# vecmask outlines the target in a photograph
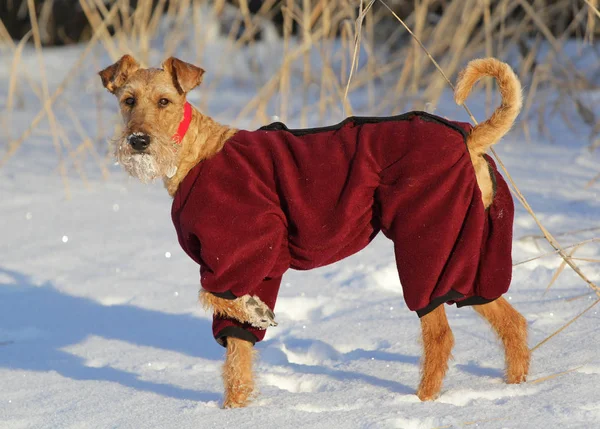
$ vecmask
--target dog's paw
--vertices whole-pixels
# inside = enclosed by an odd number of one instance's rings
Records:
[[[437,399],[438,395],[437,393],[427,392],[420,389],[419,390],[416,394],[419,399],[424,402],[433,401]]]
[[[259,329],[266,329],[271,326],[277,326],[277,322],[275,320],[275,315],[271,309],[259,298],[255,296],[245,295],[244,296],[237,298],[242,304],[246,313],[248,318],[246,322]]]

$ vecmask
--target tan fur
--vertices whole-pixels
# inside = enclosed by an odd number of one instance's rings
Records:
[[[496,79],[502,99],[501,105],[495,110],[491,117],[473,128],[467,140],[472,162],[476,173],[478,184],[481,190],[483,202],[486,208],[490,206],[493,200],[493,184],[488,167],[483,155],[490,147],[501,139],[511,128],[522,107],[522,89],[518,78],[508,65],[494,58],[472,60],[460,74],[455,89],[455,100],[458,105],[463,105],[473,86],[481,77],[488,76]]]
[[[161,69],[140,69],[138,63],[126,54],[118,62],[99,72],[103,84],[119,101],[125,126],[124,134],[117,138],[115,156],[129,173],[145,181],[161,177],[170,195],[174,196],[181,182],[195,165],[217,153],[237,130],[218,123],[193,108],[191,125],[180,145],[172,140],[181,120],[187,93],[202,82],[204,70],[175,58],[166,59]],[[463,103],[474,83],[482,76],[491,76],[497,79],[502,97],[502,104],[489,119],[474,128],[468,137],[467,142],[485,207],[491,204],[494,196],[492,182],[483,153],[510,129],[521,107],[521,88],[517,78],[508,66],[494,59],[472,61],[460,76],[455,95],[458,105]],[[421,381],[416,395],[423,401],[435,399],[440,392],[454,342],[453,335],[448,323],[443,305],[421,318],[423,348],[423,358],[421,364]],[[475,307],[476,311],[490,323],[505,346],[507,382],[514,383],[525,381],[529,366],[530,355],[527,346],[527,327],[524,318],[503,299],[499,299],[491,303]],[[254,353],[252,343],[236,338],[226,338],[227,352],[222,374],[225,387],[224,408],[245,407],[252,398],[255,386],[253,369]],[[205,291],[201,291],[199,297],[202,304],[218,315],[246,322],[250,319],[240,300],[229,300],[217,297]],[[150,136],[152,142],[145,151],[150,168],[144,169],[146,164],[136,164],[135,152],[126,139],[135,133],[143,133]],[[165,108],[158,105],[161,98],[166,98],[170,101]],[[133,97],[136,101],[134,108],[127,106],[126,100]],[[168,174],[176,167],[174,174]]]
[[[253,346],[250,342],[236,338],[231,337],[226,339],[227,343],[226,359],[223,368],[223,377],[225,392],[224,397],[223,408],[237,408],[247,406],[255,394],[255,387],[253,365],[256,353]]]
[[[174,177],[170,179],[165,179],[165,185],[170,196],[174,196],[181,182],[190,170],[202,160],[210,157],[217,153],[223,146],[227,140],[235,134],[238,130],[220,124],[216,122],[209,117],[202,114],[194,108],[193,113],[192,121],[179,150],[178,169]]]
[[[240,301],[236,300],[231,300],[218,297],[205,290],[200,290],[199,297],[200,302],[206,310],[212,310],[216,315],[234,319],[244,323],[249,323],[249,317],[245,312],[243,306],[240,305]]]
[[[227,349],[226,358],[223,368],[224,396],[223,408],[236,408],[246,406],[255,394],[254,389],[255,384],[254,379],[253,363],[255,359],[255,352],[251,343],[237,338],[226,338],[226,345]],[[235,319],[241,322],[247,322],[247,316],[239,304],[237,300],[229,300],[217,297],[207,291],[201,290],[199,294],[199,299],[204,308],[208,310],[212,310],[215,314],[226,317]]]
[[[454,339],[453,334],[447,320],[443,304],[421,318],[423,353],[421,363],[421,381],[416,395],[423,401],[427,401],[434,400],[438,395],[441,389],[443,380],[448,367],[448,361],[451,356],[451,351],[454,344]]]
[[[506,376],[507,382],[511,384],[525,382],[529,370],[530,360],[530,350],[527,343],[527,323],[524,317],[518,312],[502,297],[494,301],[483,305],[473,306],[474,310],[488,321],[502,342],[505,350],[506,372]]]

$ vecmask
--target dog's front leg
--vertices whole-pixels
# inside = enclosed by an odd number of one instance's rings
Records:
[[[261,299],[256,296],[246,295],[232,299],[220,298],[205,290],[201,290],[199,294],[200,303],[208,310],[212,310],[216,315],[236,320],[242,323],[246,323],[260,329],[266,329],[271,326],[277,326],[274,313]]]
[[[234,408],[245,407],[251,401],[254,391],[254,380],[253,363],[255,352],[252,343],[235,337],[227,337],[226,342],[226,359],[223,368],[223,380],[225,390],[223,408]],[[278,325],[274,320],[274,315],[271,309],[259,298],[246,295],[231,300],[218,297],[207,291],[201,290],[199,296],[202,305],[207,309],[211,309],[216,315],[236,320],[262,329]]]
[[[227,346],[226,359],[223,368],[223,378],[225,390],[223,408],[233,408],[246,407],[252,398],[254,390],[254,380],[253,363],[255,352],[253,346],[250,342],[240,339],[232,337],[227,337]]]

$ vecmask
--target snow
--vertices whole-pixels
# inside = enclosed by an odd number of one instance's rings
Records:
[[[288,272],[284,279],[276,311],[278,327],[269,329],[266,339],[257,346],[260,395],[248,409],[221,410],[222,392],[220,373],[224,350],[211,338],[210,317],[197,304],[198,268],[180,249],[170,218],[170,199],[161,184],[143,185],[127,177],[118,166],[110,166],[110,177],[104,181],[92,160],[86,159],[87,186],[73,171],[69,172],[71,199],[66,199],[62,180],[56,169],[58,159],[48,133],[36,132],[0,172],[0,428],[250,428],[455,428],[468,426],[499,428],[597,427],[600,416],[600,306],[594,308],[534,352],[529,383],[507,386],[502,380],[503,354],[490,329],[468,308],[447,307],[456,342],[451,365],[439,400],[422,404],[415,395],[419,374],[419,321],[405,306],[395,269],[391,243],[380,236],[367,249],[339,263],[309,272]],[[556,118],[546,124],[553,139],[534,133],[528,143],[518,127],[496,147],[500,155],[545,226],[553,233],[597,227],[600,184],[586,189],[583,185],[598,172],[599,154],[588,152],[589,132],[573,110],[568,117],[582,132],[575,135]],[[587,285],[567,268],[547,292],[546,287],[562,261],[554,255],[515,266],[513,285],[506,297],[528,319],[532,348],[583,310],[596,298]],[[222,122],[234,120],[236,112],[224,108],[231,104],[242,106],[256,94],[242,78],[223,74],[218,97],[208,97],[208,112],[217,111]],[[96,107],[85,100],[102,89],[90,65],[89,74],[80,78],[66,98],[91,135],[95,135]],[[526,237],[540,233],[529,214],[518,204],[515,222],[514,261],[518,262],[552,250],[541,240]],[[45,52],[52,89],[63,79],[66,64],[74,62],[80,47]],[[23,108],[13,112],[8,131],[13,139],[26,129],[40,107],[31,91],[25,90]],[[114,130],[116,102],[103,93],[104,136]],[[437,114],[465,120],[465,113],[454,105],[448,92],[435,110]],[[565,245],[598,236],[598,230],[557,237]],[[3,62],[0,67],[0,100],[6,100],[10,67]],[[592,281],[600,282],[600,264],[577,261]],[[577,257],[600,259],[600,246],[592,243],[578,250]],[[34,52],[26,49],[23,60],[34,80],[39,81]],[[483,99],[475,95],[469,105],[482,118]],[[201,89],[191,95],[195,103],[203,96]],[[599,99],[600,93],[588,91],[585,97]],[[101,56],[97,64],[108,64],[107,57]]]

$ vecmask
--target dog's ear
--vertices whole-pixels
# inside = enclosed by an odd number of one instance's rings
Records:
[[[133,57],[129,55],[125,55],[114,64],[99,72],[103,85],[109,92],[113,93],[126,82],[129,77],[139,69],[139,65]]]
[[[185,94],[197,86],[202,82],[202,78],[205,71],[203,69],[182,61],[174,57],[170,57],[162,63],[162,68],[171,75],[174,84],[180,94]]]

